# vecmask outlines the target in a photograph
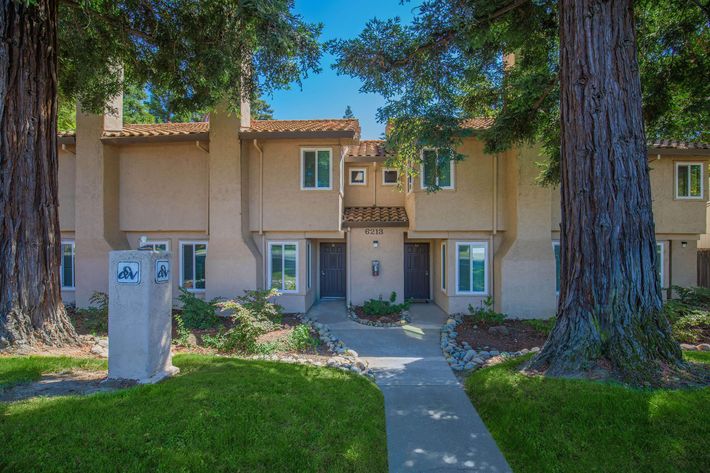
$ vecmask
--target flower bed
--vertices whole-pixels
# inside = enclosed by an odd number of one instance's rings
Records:
[[[349,306],[347,312],[350,319],[358,323],[369,326],[380,327],[399,327],[407,324],[411,322],[411,318],[408,310],[403,310],[397,314],[379,315],[371,315],[365,314],[361,306]]]

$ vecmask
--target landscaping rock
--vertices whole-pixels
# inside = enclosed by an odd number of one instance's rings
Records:
[[[697,345],[697,349],[703,351],[710,351],[710,344],[706,343],[702,343],[702,344]]]
[[[685,343],[681,343],[680,346],[681,349],[685,351],[693,351],[697,350],[696,346],[694,345],[689,344]]]

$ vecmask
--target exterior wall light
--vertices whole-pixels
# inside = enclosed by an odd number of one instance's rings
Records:
[[[379,246],[379,242],[378,240],[374,240],[373,242],[373,246],[374,248],[378,248]]]
[[[688,244],[688,242],[686,241],[682,241],[681,244],[682,248],[686,248]]]

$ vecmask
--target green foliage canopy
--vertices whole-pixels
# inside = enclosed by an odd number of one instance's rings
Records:
[[[498,153],[520,144],[539,142],[549,159],[543,166],[543,183],[555,183],[559,175],[559,51],[557,2],[552,0],[426,0],[421,3],[411,24],[405,25],[399,19],[371,20],[356,39],[330,41],[326,48],[337,56],[334,68],[340,73],[361,78],[363,92],[383,94],[387,102],[378,112],[379,121],[390,121],[391,130],[387,137],[388,146],[395,154],[391,164],[410,174],[415,174],[423,145],[452,148],[462,136],[460,119],[474,117],[494,117],[493,127],[480,132],[488,153]],[[710,121],[710,81],[705,80],[710,67],[709,7],[692,0],[639,0],[635,3],[640,69],[643,88],[644,112],[647,134],[651,138],[707,140]],[[439,159],[463,159],[462,155],[441,153]],[[515,53],[515,64],[505,63],[503,55]]]
[[[264,93],[298,83],[311,72],[318,72],[321,49],[317,40],[323,26],[307,23],[293,11],[293,0],[178,0],[167,2],[156,0],[65,0],[60,2],[58,35],[59,49],[59,93],[61,101],[66,104],[81,103],[87,110],[102,112],[108,98],[123,90],[131,92],[147,107],[135,106],[127,120],[149,121],[157,110],[169,110],[175,117],[213,108],[220,100],[237,105],[242,92],[254,99],[258,91]],[[148,101],[139,97],[147,85],[153,93]],[[163,101],[159,107],[151,109],[150,103],[153,98]]]

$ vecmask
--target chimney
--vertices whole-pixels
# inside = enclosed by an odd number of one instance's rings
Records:
[[[251,127],[251,105],[250,101],[251,95],[251,84],[252,70],[251,57],[247,56],[242,66],[242,72],[240,92],[240,129],[247,129]]]
[[[119,92],[118,94],[109,100],[104,111],[103,118],[103,131],[122,131],[123,127],[123,93]]]

